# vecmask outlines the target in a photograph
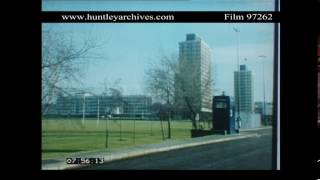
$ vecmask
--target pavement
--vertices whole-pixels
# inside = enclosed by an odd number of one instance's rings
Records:
[[[87,164],[66,164],[66,158],[77,158],[81,157],[86,158],[103,158],[105,163],[121,160],[158,153],[171,151],[181,149],[211,144],[215,143],[232,141],[237,140],[253,137],[260,137],[262,133],[257,133],[266,129],[271,129],[271,127],[265,127],[267,128],[251,129],[253,130],[242,131],[238,134],[226,135],[213,135],[182,140],[165,140],[164,142],[155,144],[138,145],[126,148],[107,150],[105,149],[93,151],[79,152],[70,154],[67,156],[59,157],[54,159],[46,160],[42,160],[42,170],[61,170],[74,169],[85,168],[91,165]]]
[[[259,136],[255,137],[251,137],[234,140],[208,144],[199,146],[185,148],[168,151],[145,155],[140,157],[136,157],[105,163],[103,164],[88,166],[78,170],[271,170],[276,168],[273,167],[272,144],[272,130],[262,130],[258,132]]]

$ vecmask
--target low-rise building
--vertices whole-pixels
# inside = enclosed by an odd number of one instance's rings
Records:
[[[131,95],[123,96],[120,98],[115,98],[111,96],[95,95],[75,95],[73,96],[62,96],[58,97],[55,106],[55,112],[57,116],[81,116],[85,113],[85,116],[102,116],[111,114],[115,116],[124,116],[129,117],[138,116],[142,117],[150,114],[150,109],[152,101],[151,97],[143,95]],[[44,115],[47,114],[43,111]]]

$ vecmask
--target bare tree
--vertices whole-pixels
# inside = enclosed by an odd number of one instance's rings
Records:
[[[175,105],[179,110],[183,112],[187,112],[189,116],[192,121],[193,128],[197,129],[198,127],[196,121],[196,115],[200,113],[201,109],[201,102],[202,90],[209,87],[202,87],[201,88],[200,76],[201,70],[200,72],[200,67],[196,66],[193,64],[185,60],[180,60],[175,76]],[[210,84],[209,83],[205,85],[207,86]]]
[[[176,96],[176,106],[182,110],[186,109],[192,121],[193,128],[197,129],[198,127],[196,119],[197,115],[203,112],[203,108],[211,107],[211,102],[213,91],[212,92],[214,81],[211,75],[212,71],[211,62],[208,63],[206,68],[202,68],[203,64],[198,60],[184,59],[180,57],[179,64],[177,69],[175,78]]]
[[[163,119],[163,114],[166,117],[168,125],[168,138],[171,138],[171,119],[174,106],[173,107],[174,101],[174,89],[175,89],[174,85],[176,68],[177,64],[176,55],[173,54],[170,56],[163,55],[160,60],[158,65],[156,64],[146,72],[146,82],[148,91],[149,91],[156,97],[160,99],[165,103],[166,111],[163,111],[163,109],[161,109],[160,119],[161,123]]]
[[[120,78],[116,79],[113,83],[108,82],[108,81],[105,77],[103,84],[104,87],[103,96],[110,96],[111,98],[111,103],[107,105],[106,104],[105,110],[107,117],[111,117],[112,114],[117,114],[119,110],[120,112],[118,113],[123,113],[124,108],[127,104],[123,97],[123,90],[121,86],[121,80]],[[119,139],[122,140],[122,121],[120,117],[119,129]],[[108,131],[108,127],[106,123],[106,147],[108,147],[108,136],[109,132]]]
[[[146,83],[149,90],[153,95],[159,98],[165,102],[168,108],[169,115],[171,118],[171,111],[176,110],[188,113],[189,117],[192,121],[193,128],[197,129],[198,127],[196,121],[196,115],[201,112],[201,107],[206,102],[202,102],[202,97],[208,94],[212,94],[211,90],[214,83],[213,79],[211,78],[211,74],[212,68],[207,68],[208,73],[201,70],[201,66],[194,64],[200,62],[191,62],[186,59],[179,59],[173,55],[170,57],[165,55],[160,59],[160,63],[155,65],[146,72],[147,79]],[[201,82],[201,73],[209,74],[209,76],[205,83]],[[169,134],[170,132],[170,117],[168,123],[169,129]]]
[[[68,90],[65,89],[71,84],[74,83],[80,83],[80,79],[83,74],[83,67],[90,61],[87,61],[95,57],[91,53],[93,49],[97,47],[96,43],[91,39],[85,39],[82,45],[75,45],[72,39],[68,39],[65,35],[61,33],[57,33],[50,31],[43,31],[42,44],[42,63],[41,67],[42,73],[42,104],[50,104],[59,93],[68,94]]]
[[[115,114],[116,110],[122,107],[126,103],[123,98],[123,89],[121,86],[121,78],[119,78],[115,80],[111,83],[107,78],[104,78],[103,85],[102,83],[103,87],[102,96],[107,97],[105,96],[109,96],[113,99],[110,100],[113,102],[107,105],[106,106],[104,111],[106,114]]]

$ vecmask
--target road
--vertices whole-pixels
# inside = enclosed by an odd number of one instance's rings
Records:
[[[267,130],[258,131],[258,136],[242,139],[211,144],[187,148],[137,157],[124,160],[120,160],[99,165],[81,168],[87,170],[161,170],[271,170],[272,166],[272,135],[271,129]]]

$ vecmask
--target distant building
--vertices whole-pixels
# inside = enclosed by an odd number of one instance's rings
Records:
[[[42,104],[42,114],[49,115],[47,116],[56,115],[57,113],[56,106],[57,105],[52,103],[50,104]]]
[[[262,125],[261,117],[262,117],[260,112],[256,111],[252,112],[241,111],[240,113],[241,119],[241,125],[240,130],[252,129],[256,128],[260,128]],[[235,108],[236,107],[235,100],[234,98],[231,98],[231,106]],[[237,112],[238,111],[234,112],[237,113]]]
[[[151,97],[146,96],[142,95],[128,95],[122,97],[121,101],[117,100],[117,101],[111,96],[100,96],[92,95],[88,96],[80,95],[75,95],[73,96],[62,96],[58,97],[55,107],[55,112],[57,116],[82,116],[84,112],[86,116],[97,116],[98,114],[103,115],[111,114],[121,116],[127,116],[129,117],[134,116],[138,116],[142,117],[150,114],[150,109],[152,101]],[[47,115],[44,111],[43,114]],[[47,112],[53,112],[52,110]],[[53,115],[52,113],[49,115]]]
[[[253,84],[252,75],[251,71],[250,71],[246,69],[246,65],[240,65],[240,71],[235,71],[234,74],[234,84],[235,104],[236,112],[238,112],[238,100],[241,100],[239,101],[240,111],[243,112],[252,113],[253,111]],[[240,98],[239,96],[240,94]]]
[[[195,108],[193,109],[197,112],[202,113],[212,113],[212,100],[211,67],[212,52],[209,46],[199,37],[195,34],[187,34],[185,41],[179,43],[179,66],[182,70],[183,68],[180,79],[176,79],[176,88],[180,82],[180,89],[176,90],[175,95],[175,103],[180,105],[182,108],[182,112],[188,109],[186,103],[181,95],[181,83],[185,83],[182,85],[186,90],[185,95],[192,97],[192,104]]]
[[[262,123],[267,124],[272,124],[273,118],[273,103],[269,102],[266,102],[265,104],[265,108],[263,108],[263,102],[255,102],[254,105],[254,112],[260,114],[261,114],[261,119]]]
[[[273,104],[270,102],[266,102],[265,105],[265,111],[263,107],[263,102],[255,102],[254,105],[254,112],[257,113],[263,114],[266,115],[272,115],[273,113]]]

